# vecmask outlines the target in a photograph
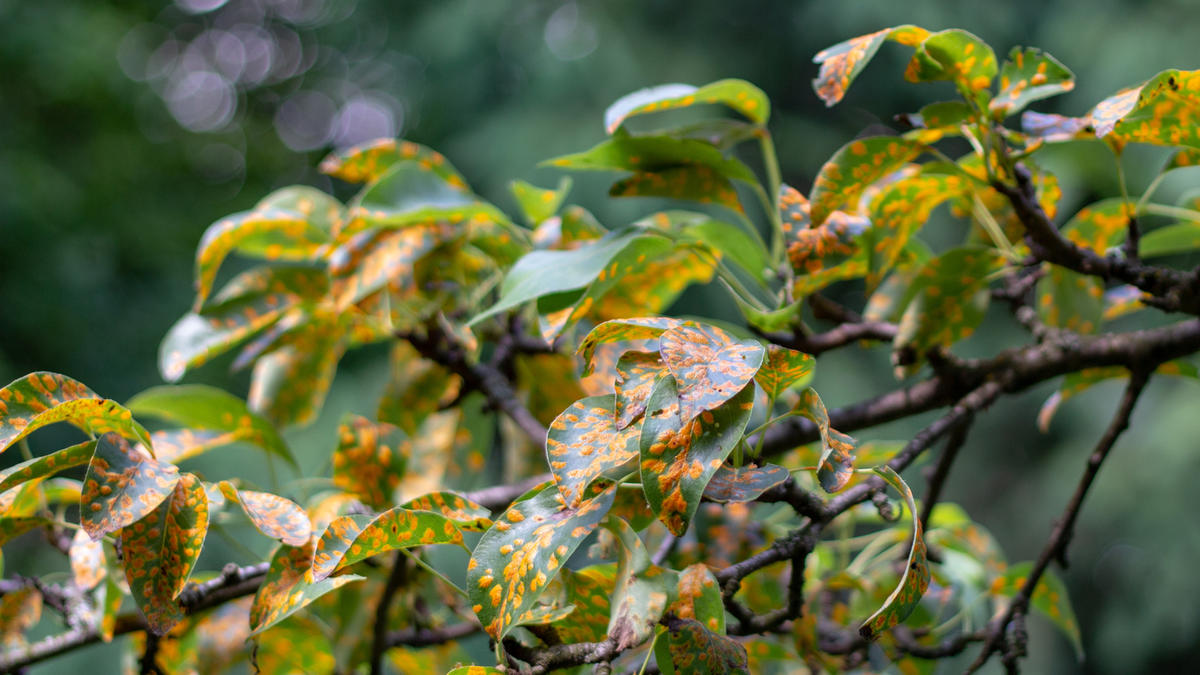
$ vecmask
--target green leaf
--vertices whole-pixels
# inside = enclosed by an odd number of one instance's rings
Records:
[[[668,317],[645,317],[611,320],[600,324],[590,331],[581,342],[577,352],[582,358],[584,365],[583,376],[590,376],[594,371],[593,356],[598,346],[603,344],[650,340],[656,341],[652,349],[657,352],[658,347],[657,340],[662,333],[672,328],[686,324],[681,320]]]
[[[972,334],[984,316],[990,297],[987,288],[989,274],[1003,265],[1003,259],[999,253],[991,249],[964,248],[952,250],[928,262],[922,269],[917,278],[918,290],[902,316],[894,343],[896,365],[906,372],[914,370],[928,350],[938,347],[947,347]]]
[[[425,511],[441,516],[454,523],[457,528],[464,531],[485,531],[492,526],[491,511],[456,492],[444,490],[428,493],[399,505],[403,508],[413,511]]]
[[[757,340],[736,340],[718,327],[707,325],[681,325],[664,332],[660,337],[660,353],[677,384],[679,403],[678,415],[682,424],[687,424],[702,412],[716,409],[742,391],[758,371],[764,359],[765,350]]]
[[[621,133],[584,152],[562,156],[548,160],[542,164],[563,168],[579,170],[620,171],[640,173],[661,174],[673,170],[704,167],[712,172],[708,175],[743,181],[748,184],[756,183],[757,179],[752,170],[738,159],[727,156],[706,142],[662,136],[632,136]]]
[[[596,280],[612,279],[618,270],[611,269],[611,263],[627,250],[652,258],[670,249],[670,241],[658,235],[644,234],[636,230],[625,230],[612,233],[597,241],[587,243],[573,250],[561,251],[534,251],[521,258],[509,271],[500,289],[500,298],[495,305],[472,318],[468,325],[474,325],[486,318],[543,296],[586,288]],[[636,257],[625,261],[628,268]]]
[[[328,278],[324,269],[300,267],[278,267],[260,266],[242,273],[229,282],[200,314],[189,312],[171,327],[161,345],[159,355],[159,369],[165,380],[176,381],[189,369],[203,364],[274,323],[289,309],[303,302],[318,299],[327,292]]]
[[[29,517],[14,517],[0,516],[0,545],[4,544],[16,537],[38,527],[52,525],[54,522],[47,518],[39,516]]]
[[[86,441],[41,457],[37,457],[12,466],[0,472],[0,492],[4,492],[17,485],[57,473],[64,470],[88,463],[95,451],[96,441]]]
[[[711,478],[703,494],[705,499],[720,503],[732,503],[752,502],[768,490],[786,481],[791,475],[788,469],[774,464],[765,464],[761,468],[751,465],[738,468],[723,464]]]
[[[461,666],[450,671],[445,675],[505,675],[506,671],[493,667],[473,666]]]
[[[0,453],[36,430],[57,422],[69,422],[93,436],[113,432],[150,446],[149,434],[132,417],[131,412],[114,401],[100,398],[83,384],[67,376],[48,372],[34,372],[11,382],[0,390]]]
[[[618,478],[632,469],[631,463],[639,456],[638,444],[642,428],[640,424],[627,425],[623,428],[617,427],[613,395],[586,397],[574,403],[561,413],[549,427],[546,443],[547,459],[565,503],[572,508],[579,506],[591,484],[601,477]]]
[[[668,611],[676,617],[683,619],[693,619],[715,634],[725,634],[725,609],[720,586],[715,576],[705,563],[696,563],[679,572],[676,599]]]
[[[821,66],[818,77],[813,80],[813,87],[817,94],[828,106],[832,106],[840,101],[851,83],[876,53],[880,45],[887,40],[914,47],[921,43],[930,33],[924,29],[910,25],[900,25],[851,39],[823,50],[814,57],[813,61]]]
[[[328,241],[328,235],[301,214],[293,211],[260,206],[252,210],[230,215],[212,224],[204,233],[198,246],[195,259],[196,295],[193,311],[200,312],[209,297],[219,269],[228,255],[236,251],[251,256],[274,260],[303,260],[313,258]]]
[[[293,466],[298,466],[286,443],[272,424],[261,416],[251,411],[241,399],[217,388],[203,385],[170,385],[156,387],[143,391],[128,402],[129,408],[138,414],[158,417],[194,430],[223,433],[220,438],[224,443],[243,442],[251,444],[284,459]],[[216,442],[213,436],[205,434],[200,444],[179,450],[176,445],[168,446],[173,450],[160,456],[161,461],[176,462],[215,446]],[[181,436],[174,436],[173,440],[180,440]]]
[[[811,227],[822,225],[830,214],[848,204],[853,213],[859,197],[868,186],[903,166],[920,154],[925,149],[920,143],[896,136],[877,136],[855,140],[843,146],[822,166],[814,182],[810,197],[810,206]]]
[[[35,627],[39,622],[43,605],[43,596],[40,590],[34,587],[24,587],[0,597],[0,642],[7,651],[21,649],[26,645],[24,634]]]
[[[1101,255],[1105,255],[1108,248],[1118,245],[1126,238],[1129,221],[1135,214],[1135,205],[1118,197],[1099,201],[1082,208],[1061,229],[1062,236],[1078,246],[1088,248]]]
[[[732,182],[713,168],[702,166],[684,166],[651,172],[639,172],[612,185],[608,194],[614,197],[659,197],[706,204],[717,204],[737,213],[745,213]]]
[[[150,630],[157,635],[164,635],[185,617],[183,607],[175,601],[186,584],[199,557],[208,527],[208,502],[204,487],[193,474],[184,474],[178,480],[171,495],[142,519],[123,529],[121,533],[122,559],[131,593],[145,617]]]
[[[741,438],[753,408],[754,386],[748,383],[712,410],[696,410],[697,415],[686,416],[681,414],[685,404],[678,393],[675,377],[663,377],[656,384],[647,404],[640,443],[642,484],[648,503],[671,532],[678,536],[685,532],[698,507],[708,482]]]
[[[896,472],[886,465],[873,470],[904,497],[912,522],[909,549],[906,562],[899,583],[879,610],[861,624],[859,633],[868,640],[875,639],[879,634],[905,620],[916,608],[929,586],[930,576],[926,556],[926,549],[921,522],[914,498],[908,486]]]
[[[671,659],[676,675],[749,675],[746,648],[734,639],[712,632],[697,620],[685,619],[667,619],[668,634]]]
[[[509,185],[509,189],[530,226],[536,226],[554,215],[558,210],[571,188],[572,182],[571,177],[562,177],[556,189],[543,189],[521,180],[514,180]]]
[[[1014,47],[1000,70],[1000,93],[989,103],[989,109],[995,117],[1003,118],[1020,111],[1032,102],[1070,91],[1074,88],[1074,77],[1071,71],[1053,57],[1035,48]]]
[[[769,256],[757,239],[746,234],[744,230],[728,223],[704,217],[703,219],[685,226],[680,230],[679,235],[682,240],[700,242],[715,256],[723,256],[734,262],[753,278],[761,283],[765,283],[765,274],[770,266]]]
[[[476,544],[467,572],[468,592],[473,611],[488,634],[498,641],[521,621],[542,591],[575,550],[594,529],[609,510],[616,492],[616,485],[603,489],[593,485],[591,496],[575,508],[567,507],[557,486],[548,485],[527,499],[513,503]]]
[[[74,584],[81,590],[91,590],[100,584],[107,576],[107,569],[103,542],[92,539],[84,530],[80,529],[75,531],[68,550],[68,555]]]
[[[796,407],[796,412],[816,423],[822,442],[822,452],[817,463],[817,472],[818,480],[825,491],[831,493],[843,489],[853,475],[854,455],[857,443],[852,437],[841,433],[831,427],[827,410],[822,400],[815,390],[810,387],[802,391]]]
[[[676,598],[678,583],[678,573],[653,565],[641,540],[628,522],[611,515],[603,524],[620,542],[617,572],[612,595],[612,608],[607,631],[608,637],[616,643],[616,650],[620,651],[642,643],[649,638],[666,610]]]
[[[766,357],[761,367],[755,375],[755,379],[769,398],[777,398],[789,389],[806,385],[811,380],[816,361],[811,355],[773,344],[767,346]]]
[[[80,524],[92,539],[96,540],[142,519],[172,494],[180,477],[177,467],[156,461],[118,435],[109,433],[101,436],[98,440],[84,480],[85,488],[80,501]]]
[[[757,125],[764,127],[770,115],[770,103],[765,93],[753,84],[737,79],[723,79],[698,88],[684,84],[668,84],[640,90],[624,96],[609,106],[605,113],[605,130],[612,135],[625,120],[632,116],[665,110],[683,108],[696,105],[719,104],[731,108]]]
[[[1196,130],[1195,120],[1200,111],[1200,71],[1165,70],[1148,81],[1136,92],[1136,99],[1127,92],[1118,95],[1113,103],[1101,109],[1101,103],[1093,114],[1097,136],[1104,137],[1111,131],[1113,136],[1124,141],[1158,145],[1200,147],[1200,135]]]
[[[621,356],[617,363],[617,376],[615,382],[615,401],[616,429],[622,430],[628,427],[644,413],[647,402],[656,380],[667,371],[667,366],[657,353],[637,352],[630,351]]]
[[[312,533],[312,525],[306,512],[298,505],[290,500],[270,493],[238,489],[228,481],[220,481],[219,487],[222,494],[229,500],[239,504],[256,528],[266,536],[280,541],[289,546],[298,547],[308,542]]]
[[[467,189],[465,181],[441,153],[413,142],[385,138],[367,142],[327,156],[319,166],[320,171],[338,179],[353,183],[367,183],[377,180],[398,164],[410,163],[423,170],[434,174],[453,187],[463,190]]]
[[[334,484],[341,489],[354,494],[368,506],[377,510],[385,509],[394,502],[394,495],[405,472],[411,450],[411,443],[407,434],[398,428],[386,423],[374,423],[359,415],[346,414],[338,425],[338,445],[332,456]]]
[[[1104,311],[1103,281],[1096,277],[1082,274],[1054,265],[1048,265],[1048,271],[1037,283],[1036,290],[1038,315],[1045,324],[1052,327],[1065,329],[1084,334],[1095,333],[1099,328]]]
[[[462,532],[452,519],[431,511],[394,507],[374,517],[365,514],[342,516],[333,520],[318,541],[312,565],[311,578],[318,581],[357,562],[389,551],[436,544],[463,544]]]
[[[998,70],[996,57],[992,48],[971,33],[956,28],[932,34],[918,45],[905,73],[906,79],[913,82],[948,80],[955,82],[964,97],[975,98],[986,94]]]
[[[258,358],[255,364],[248,399],[248,407],[278,425],[304,424],[313,420],[320,409],[331,384],[337,364],[346,348],[345,327],[339,320],[327,321],[318,320],[306,323],[286,334],[274,350]]]
[[[615,566],[610,564],[587,567],[576,571],[563,567],[560,574],[564,588],[563,605],[575,607],[569,619],[553,626],[555,635],[564,643],[587,642],[598,642],[605,639],[610,618],[611,598],[615,583]]]
[[[880,278],[896,264],[909,241],[927,222],[934,208],[946,200],[962,196],[968,189],[968,182],[961,176],[950,173],[923,173],[896,181],[884,187],[877,197],[872,200],[869,213],[873,225],[867,238],[870,243],[869,269],[872,274],[867,286],[876,287]]]
[[[447,181],[439,175],[413,163],[403,163],[394,166],[367,188],[348,212],[349,221],[339,235],[353,235],[370,228],[390,228],[442,220],[457,225],[470,220],[497,222],[507,222],[507,217],[491,204],[481,201],[470,192]]]
[[[1191,252],[1200,249],[1200,223],[1187,221],[1162,227],[1145,234],[1140,238],[1138,252],[1141,257],[1147,258]]]
[[[1045,616],[1068,637],[1080,662],[1085,658],[1079,625],[1072,608],[1066,586],[1056,574],[1047,569],[1043,572],[1030,599],[1032,608]],[[1015,597],[1021,590],[1033,567],[1033,563],[1029,561],[1012,565],[1001,577],[994,580],[990,589],[991,594],[1002,597]]]
[[[255,596],[250,611],[250,624],[253,636],[278,623],[323,595],[344,585],[365,578],[357,575],[346,574],[313,582],[308,574],[316,545],[315,539],[299,547],[281,545],[272,557],[269,568]]]

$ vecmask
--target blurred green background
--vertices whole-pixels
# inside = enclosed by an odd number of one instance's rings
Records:
[[[1195,68],[1198,57],[1190,37],[1200,30],[1200,6],[1191,1],[1052,0],[999,2],[745,0],[741,2],[444,0],[434,3],[337,0],[58,0],[36,3],[0,0],[0,382],[37,369],[66,373],[118,401],[161,382],[156,366],[157,342],[191,303],[193,249],[205,227],[222,215],[248,208],[271,189],[296,182],[338,190],[314,168],[328,150],[378,136],[401,135],[444,151],[483,196],[511,209],[506,184],[514,177],[552,186],[559,174],[536,166],[543,158],[587,148],[602,138],[602,110],[620,95],[648,85],[742,77],[762,86],[774,103],[772,121],[786,181],[804,189],[829,153],[864,129],[937,99],[945,90],[903,83],[907,48],[886,46],[840,105],[827,110],[811,91],[812,55],[831,43],[897,23],[966,28],[986,39],[1002,56],[1013,45],[1041,46],[1076,71],[1077,89],[1036,109],[1080,115],[1099,99],[1168,67]],[[1191,525],[1192,479],[1200,465],[1196,384],[1161,380],[1153,385],[1085,507],[1065,574],[1083,631],[1088,660],[1076,665],[1067,642],[1045,623],[1034,621],[1029,673],[1185,672],[1200,659],[1200,581],[1190,564],[1200,556],[1200,529]],[[1033,418],[1052,385],[996,405],[979,419],[947,492],[999,538],[1012,561],[1035,557],[1114,404],[1119,385],[1105,385],[1067,404],[1045,436],[1034,429]],[[379,350],[347,356],[323,415],[312,427],[288,433],[307,473],[323,471],[342,411],[369,412],[387,369]],[[1060,219],[1091,200],[1117,192],[1113,158],[1098,145],[1073,144],[1046,158],[1065,186]],[[883,350],[823,356],[816,385],[832,407],[896,387]],[[591,207],[611,226],[646,211],[646,204],[605,204],[605,178],[577,177],[573,200]],[[205,458],[199,470],[266,482],[267,470],[257,454],[226,451]],[[963,348],[964,353],[994,350],[1025,338],[995,307],[986,327]],[[266,544],[234,531],[209,545],[205,560],[214,565],[265,550]],[[226,361],[205,367],[186,381],[215,383],[244,396],[245,374],[228,374]],[[1125,164],[1134,190],[1144,186],[1162,153],[1134,150]],[[114,652],[100,647],[32,669],[36,672],[73,672]],[[872,430],[865,438],[907,438],[927,417]],[[7,568],[30,573],[63,563],[10,554]],[[716,292],[699,289],[681,299],[681,311],[699,311]],[[934,242],[959,236],[945,224],[929,231]],[[861,290],[850,287],[840,299],[862,303]],[[1187,180],[1166,185],[1167,194],[1185,189]]]

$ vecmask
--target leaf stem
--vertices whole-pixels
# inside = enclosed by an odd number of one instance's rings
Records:
[[[1200,222],[1200,212],[1182,207],[1171,206],[1159,204],[1149,203],[1148,204],[1140,205],[1137,212],[1176,218],[1193,222]]]
[[[772,226],[772,242],[771,253],[774,266],[778,267],[783,260],[784,242],[781,218],[778,201],[782,183],[781,174],[776,151],[771,134],[764,127],[758,135],[759,141],[763,156],[763,161],[767,175],[770,192],[769,199],[770,207],[767,214]]]
[[[429,565],[418,556],[410,552],[405,548],[399,548],[398,550],[421,567],[437,577],[465,599],[469,599],[467,592],[449,579],[446,576]]]

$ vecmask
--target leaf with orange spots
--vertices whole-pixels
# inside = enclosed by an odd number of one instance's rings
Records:
[[[18,485],[54,474],[64,470],[88,463],[94,453],[96,441],[86,441],[41,457],[37,457],[12,466],[0,472],[0,493]]]
[[[677,599],[668,609],[669,613],[681,619],[693,619],[715,634],[725,634],[725,610],[721,588],[716,578],[708,566],[702,563],[696,563],[679,572],[677,594]]]
[[[1035,290],[1038,315],[1047,326],[1069,330],[1084,334],[1094,333],[1099,329],[1104,309],[1103,281],[1096,277],[1078,273],[1056,265],[1048,265],[1047,273],[1038,282]]]
[[[165,380],[176,381],[188,370],[205,363],[273,324],[290,308],[318,299],[324,295],[328,286],[328,277],[324,268],[260,266],[244,272],[230,281],[199,314],[190,312],[174,324],[163,339],[159,354],[159,369]]]
[[[989,88],[999,69],[993,49],[971,33],[958,29],[951,29],[932,34],[917,46],[915,52],[906,69],[905,76],[910,82],[947,81],[953,81],[964,98],[985,102],[990,95]]]
[[[80,525],[95,540],[140,520],[155,509],[171,495],[180,477],[177,467],[154,460],[140,448],[132,446],[123,438],[112,433],[101,436],[97,441],[95,452],[89,464],[84,481],[85,489],[80,501]]]
[[[312,582],[309,572],[316,544],[314,539],[299,547],[281,545],[273,555],[270,564],[251,606],[249,618],[252,635],[258,634],[283,620],[323,595],[348,583],[364,579],[361,575],[345,574]]]
[[[35,626],[40,621],[43,604],[42,592],[37,588],[31,586],[18,589],[0,596],[0,643],[8,650],[20,649],[26,645],[24,634]]]
[[[1093,114],[1097,136],[1106,137],[1110,128],[1113,138],[1126,142],[1146,143],[1156,145],[1200,147],[1200,134],[1196,130],[1196,117],[1200,110],[1200,71],[1166,70],[1153,77],[1136,91],[1136,97],[1127,94],[1119,96],[1113,105],[1102,108],[1099,104]]]
[[[853,38],[825,49],[814,56],[813,61],[821,66],[818,77],[812,81],[814,89],[827,106],[833,106],[843,98],[848,87],[872,58],[885,40],[890,40],[902,44],[915,47],[930,34],[924,29],[909,24],[885,29],[869,34]]]
[[[453,240],[462,234],[461,229],[444,220],[433,220],[399,228],[366,229],[356,234],[332,252],[329,259],[329,271],[332,277],[332,293],[336,307],[344,309],[386,287],[396,292],[403,292],[415,288],[414,266],[437,247]]]
[[[6,515],[0,517],[0,545],[4,544],[16,537],[17,537],[39,527],[52,525],[54,522],[47,518],[39,516],[26,517],[22,516],[16,517],[10,517]]]
[[[926,549],[920,517],[912,492],[900,476],[892,469],[886,465],[873,470],[903,496],[912,521],[909,548],[905,565],[899,583],[879,610],[863,622],[858,631],[867,640],[875,639],[879,634],[905,620],[916,608],[929,586],[930,576],[926,556]]]
[[[723,464],[712,477],[704,491],[704,499],[721,503],[753,501],[770,489],[786,481],[791,475],[787,468],[769,463],[759,467],[752,465],[736,468]]]
[[[588,376],[593,373],[595,365],[592,358],[598,346],[604,344],[641,341],[638,351],[655,351],[659,349],[658,338],[665,331],[687,323],[678,319],[667,317],[643,317],[610,320],[600,324],[591,330],[581,342],[577,352],[582,358],[584,365],[583,376]],[[616,358],[612,362],[615,371]]]
[[[172,442],[158,456],[161,461],[175,463],[216,446],[238,442],[249,443],[283,459],[295,467],[296,463],[286,443],[272,424],[263,417],[251,411],[242,400],[222,390],[204,385],[169,385],[150,388],[140,393],[128,402],[129,408],[138,414],[157,417],[201,433],[195,439],[197,444],[189,446],[185,435],[178,433],[169,437]],[[204,432],[218,432],[221,436],[215,436]]]
[[[302,214],[294,211],[265,206],[261,203],[255,209],[230,215],[212,224],[204,233],[197,248],[195,263],[195,280],[196,298],[192,310],[199,311],[205,307],[220,268],[227,257],[234,252],[270,260],[303,260],[315,258],[319,249],[328,243],[329,235]]]
[[[685,244],[666,254],[643,262],[635,266],[596,301],[589,315],[600,320],[658,313],[666,310],[683,292],[686,288],[694,284],[706,284],[712,280],[720,258],[719,254],[714,256]]]
[[[311,523],[305,511],[298,505],[290,500],[270,493],[238,489],[228,481],[221,481],[219,485],[221,493],[229,500],[239,504],[256,528],[266,536],[280,541],[289,546],[301,546],[308,541],[312,533]]]
[[[1104,310],[1101,318],[1106,322],[1114,320],[1118,318],[1144,309],[1146,306],[1142,301],[1146,298],[1146,294],[1135,286],[1126,284],[1108,289],[1104,292],[1103,298]]]
[[[629,523],[611,514],[604,522],[604,527],[611,532],[619,543],[616,575],[611,602],[612,607],[607,632],[609,639],[615,642],[618,652],[648,640],[670,605],[677,599],[679,580],[677,572],[653,564],[643,543]]]
[[[481,666],[472,666],[460,666],[450,671],[445,675],[505,675],[505,671],[498,668]]]
[[[732,182],[716,170],[705,166],[679,166],[656,171],[642,171],[615,183],[610,187],[609,195],[615,197],[650,197],[665,198],[704,204],[717,204],[736,213],[744,213],[744,209]]]
[[[850,211],[856,210],[858,200],[866,187],[898,169],[922,153],[924,147],[919,143],[896,136],[877,136],[855,140],[843,146],[823,165],[814,181],[810,197],[810,227],[821,226],[834,211],[848,206]]]
[[[145,616],[150,630],[157,635],[164,635],[185,616],[183,609],[175,600],[183,589],[200,554],[208,526],[208,503],[203,484],[192,474],[183,474],[170,496],[142,519],[124,528],[121,533],[122,559],[132,595]]]
[[[259,673],[297,674],[302,673],[330,673],[338,671],[332,640],[321,630],[329,624],[318,621],[315,617],[294,617],[289,620],[279,624],[257,636],[254,642],[254,664]],[[228,672],[233,669],[227,669],[218,672]]]
[[[675,675],[749,675],[746,649],[740,642],[710,630],[697,620],[682,618],[669,618],[667,622],[669,651]]]
[[[811,227],[809,215],[811,205],[803,195],[790,186],[782,185],[780,194],[782,226],[788,261],[801,278],[800,282],[814,290],[827,283],[859,274],[857,267],[864,254],[858,240],[870,228],[870,222],[864,217],[849,215],[841,210],[829,213],[825,223],[817,227]]]
[[[609,106],[605,113],[605,130],[612,135],[628,117],[659,111],[685,108],[697,105],[719,104],[732,109],[759,126],[765,126],[770,114],[770,103],[765,93],[751,83],[736,79],[724,79],[699,87],[683,84],[667,84],[644,89],[625,95]]]
[[[935,166],[944,168],[943,164],[926,164],[920,174],[899,180],[887,185],[871,203],[869,215],[873,226],[864,242],[869,248],[870,289],[876,287],[882,276],[896,264],[908,243],[924,226],[937,206],[948,199],[959,197],[968,189],[968,183],[963,177],[949,172],[936,172]]]
[[[11,382],[0,390],[0,453],[35,430],[57,422],[68,422],[92,435],[114,432],[149,446],[149,436],[145,429],[132,418],[131,412],[114,401],[101,398],[81,383],[64,375],[46,372],[34,372]]]
[[[853,474],[854,456],[857,444],[855,439],[832,428],[826,407],[817,392],[810,387],[802,391],[796,406],[796,412],[816,423],[822,442],[822,451],[817,463],[817,477],[823,489],[831,493],[840,490],[846,486]]]
[[[107,575],[107,570],[102,541],[93,540],[84,530],[76,530],[68,550],[68,555],[75,586],[82,590],[89,590],[96,587]]]
[[[618,430],[614,409],[614,397],[610,395],[586,397],[575,402],[560,414],[549,427],[546,443],[547,459],[563,498],[568,506],[575,507],[584,499],[589,485],[601,478],[615,479],[629,472],[638,454],[638,443],[642,427],[638,423]]]
[[[568,250],[579,247],[582,243],[603,237],[608,232],[588,210],[576,205],[567,205],[559,216],[547,218],[537,226],[530,237],[536,249]]]
[[[1074,77],[1070,70],[1052,56],[1034,48],[1013,47],[1000,70],[1000,91],[988,106],[994,116],[1001,118],[1017,113],[1032,102],[1070,91],[1074,88]]]
[[[248,407],[278,425],[300,425],[312,421],[321,407],[331,384],[339,361],[347,346],[346,324],[342,319],[332,319],[305,323],[281,336],[267,353],[256,359],[248,399]]]
[[[1075,650],[1077,658],[1082,662],[1084,658],[1083,645],[1079,626],[1069,598],[1067,587],[1055,573],[1048,569],[1043,572],[1030,599],[1030,604],[1033,609],[1047,618],[1067,636]],[[1028,561],[1012,565],[1001,577],[994,580],[989,590],[991,595],[1006,598],[1015,597],[1021,590],[1033,567],[1033,563]]]
[[[648,502],[659,518],[674,535],[682,535],[687,529],[709,481],[741,438],[752,412],[755,386],[745,383],[742,388],[713,410],[700,410],[693,416],[680,415],[684,404],[678,392],[675,378],[664,376],[656,384],[647,404],[640,443],[641,455],[640,469],[643,488]]]
[[[486,318],[539,298],[539,314],[564,313],[563,317],[550,316],[551,322],[563,324],[578,311],[581,316],[590,308],[580,305],[594,283],[598,283],[606,289],[622,275],[640,268],[639,256],[652,259],[669,251],[673,244],[665,237],[628,227],[572,250],[559,251],[541,250],[526,254],[509,270],[500,288],[500,297],[496,304],[471,319],[470,325],[474,325]],[[591,298],[603,293],[591,292]]]
[[[556,189],[543,189],[521,180],[515,180],[509,183],[509,189],[518,205],[528,224],[533,227],[552,217],[558,210],[571,188],[572,182],[571,177],[562,177]]]
[[[1066,375],[1060,386],[1043,404],[1038,414],[1037,424],[1040,431],[1047,432],[1052,419],[1063,402],[1106,380],[1127,378],[1130,372],[1122,366],[1099,367],[1087,368]],[[1185,360],[1173,360],[1160,365],[1155,369],[1154,374],[1200,379],[1200,368]]]
[[[457,528],[464,531],[485,531],[491,527],[493,523],[490,510],[454,491],[435,491],[409,500],[400,505],[403,508],[414,511],[427,511],[441,516],[454,523]]]
[[[742,391],[760,369],[766,351],[757,340],[736,340],[722,329],[709,325],[681,325],[664,332],[660,337],[660,353],[677,385],[679,404],[678,414],[681,423],[686,424],[702,412],[716,409]]]
[[[1102,256],[1106,254],[1108,249],[1123,242],[1126,238],[1130,218],[1134,216],[1135,208],[1133,204],[1120,198],[1110,198],[1093,203],[1079,210],[1062,228],[1061,232],[1064,237],[1078,246],[1088,248]]]
[[[566,567],[561,569],[560,575],[564,589],[561,603],[565,606],[575,606],[568,621],[562,621],[551,626],[554,634],[562,643],[597,642],[606,639],[610,613],[611,597],[615,581],[615,566],[611,564],[588,566],[577,571]]]
[[[621,356],[616,365],[617,375],[614,385],[615,398],[616,430],[625,429],[644,414],[646,404],[656,380],[669,369],[657,353],[629,351]]]
[[[755,375],[755,379],[769,397],[776,398],[791,388],[804,386],[811,380],[816,361],[811,355],[773,344],[767,346],[767,354],[761,367]]]
[[[394,502],[394,495],[404,474],[411,451],[411,442],[405,432],[391,424],[375,423],[359,415],[347,414],[340,422],[338,428],[338,445],[332,456],[334,484],[341,489],[356,495],[368,506],[377,510],[385,509]]]
[[[893,344],[895,351],[893,360],[902,373],[910,373],[916,370],[928,349],[947,347],[972,334],[983,318],[990,299],[988,291],[988,275],[1003,266],[1004,259],[996,250],[965,247],[951,250],[925,264],[915,282],[918,288],[914,297],[908,305],[900,322]]]
[[[436,544],[457,544],[464,547],[462,532],[454,520],[438,513],[401,507],[395,507],[376,516],[361,514],[342,516],[333,520],[317,542],[311,572],[312,579],[319,581],[342,569],[360,561],[389,551]],[[478,522],[478,517],[470,522]]]
[[[747,165],[702,141],[661,136],[632,136],[622,132],[584,152],[564,156],[544,161],[544,165],[576,170],[622,171],[638,173],[661,174],[674,170],[705,167],[711,180],[719,177],[728,180],[739,180],[749,185],[758,181]]]
[[[460,175],[441,153],[419,144],[392,138],[385,138],[369,141],[329,155],[318,166],[321,172],[350,183],[367,183],[377,180],[398,164],[410,163],[422,170],[432,173],[453,186],[466,190],[466,184]]]
[[[587,499],[574,508],[566,505],[557,486],[548,485],[533,495],[510,506],[483,536],[475,547],[467,571],[468,594],[474,612],[487,633],[498,640],[521,622],[540,594],[587,536],[593,531],[608,511],[617,490],[615,485],[607,486],[593,485]]]

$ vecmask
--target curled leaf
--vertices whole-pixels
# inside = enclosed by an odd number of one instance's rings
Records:
[[[873,470],[904,497],[912,522],[909,551],[899,583],[880,609],[863,622],[858,631],[867,640],[874,639],[882,632],[905,620],[916,608],[930,583],[930,574],[926,558],[926,549],[920,517],[911,491],[901,477],[886,465]]]

